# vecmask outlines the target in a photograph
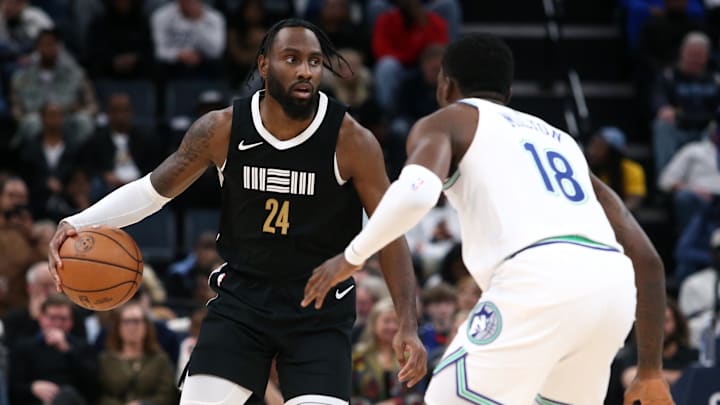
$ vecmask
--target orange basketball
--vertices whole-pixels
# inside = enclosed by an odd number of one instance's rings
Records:
[[[109,310],[121,305],[133,297],[140,285],[142,278],[143,264],[140,250],[130,235],[120,229],[101,226],[80,229],[76,236],[66,239],[59,251],[63,266],[58,270],[64,293],[73,301],[84,308],[97,311]]]

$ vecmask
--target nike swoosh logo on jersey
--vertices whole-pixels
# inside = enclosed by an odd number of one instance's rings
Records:
[[[342,292],[338,289],[337,291],[336,289],[335,296],[338,301],[339,300],[341,299],[349,293],[354,287],[354,285],[351,285],[343,291]]]
[[[247,145],[244,144],[244,140],[241,140],[238,146],[238,150],[243,151],[247,150],[252,148],[263,144],[265,142],[259,142]]]

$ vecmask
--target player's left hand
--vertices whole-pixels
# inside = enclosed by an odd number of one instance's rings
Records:
[[[350,263],[346,260],[343,253],[342,253],[326,261],[314,270],[306,285],[304,293],[304,298],[301,303],[301,307],[307,307],[315,300],[315,309],[320,309],[327,294],[330,289],[339,283],[347,279],[356,271],[362,267]]]
[[[427,353],[424,346],[418,336],[417,328],[401,328],[395,335],[393,339],[393,347],[402,369],[398,372],[398,378],[401,383],[406,383],[408,388],[412,387],[422,380],[426,376],[427,370]]]

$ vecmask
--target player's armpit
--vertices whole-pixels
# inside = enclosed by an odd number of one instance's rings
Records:
[[[609,220],[619,243],[623,246],[625,253],[631,260],[633,264],[638,295],[637,300],[636,324],[638,355],[638,377],[642,378],[645,373],[652,374],[657,372],[661,369],[662,361],[662,347],[665,306],[665,281],[664,268],[660,257],[645,233],[617,194],[595,176],[591,174],[591,179],[595,193]]]
[[[214,164],[221,167],[227,154],[232,118],[232,108],[219,111],[213,111],[206,114],[193,123],[186,133],[179,148],[166,159],[152,172],[150,180],[157,192],[163,196],[173,198],[189,187],[196,179],[200,177],[209,165]]]

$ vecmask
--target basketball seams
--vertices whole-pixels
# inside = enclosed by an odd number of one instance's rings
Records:
[[[65,261],[75,261],[77,262],[82,261],[100,264],[106,265],[126,271],[137,273],[141,273],[141,271],[128,267],[123,266],[119,264],[100,260],[96,259],[87,258],[83,257],[74,256],[70,257],[63,257],[62,260]],[[132,280],[136,282],[136,279]],[[137,279],[137,274],[136,277]]]
[[[129,283],[132,284],[136,284],[136,282],[132,280],[127,280],[109,287],[98,289],[87,290],[77,289],[67,286],[64,285],[63,288],[66,289],[70,290],[77,293],[87,293],[100,292],[110,290],[115,288]],[[123,297],[127,296],[127,292]],[[122,301],[123,300],[118,300],[118,302]]]
[[[134,256],[128,251],[124,245],[111,236],[105,233],[99,232],[92,230],[83,230],[78,233],[78,237],[82,233],[89,233],[102,236],[110,240],[118,246],[133,260],[137,262],[143,262],[138,256]],[[131,238],[130,242],[134,245],[137,244]]]

